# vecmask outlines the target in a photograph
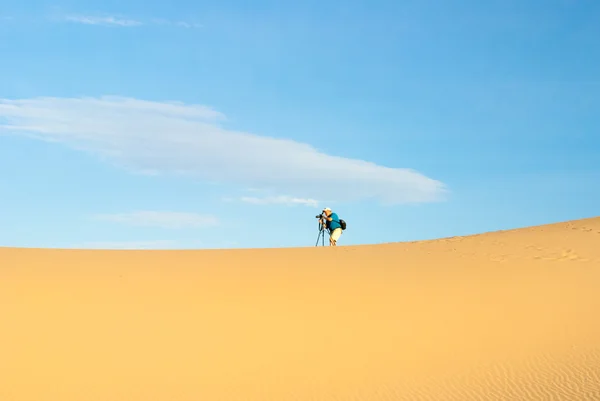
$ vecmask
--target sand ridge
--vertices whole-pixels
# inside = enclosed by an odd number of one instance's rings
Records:
[[[600,217],[547,225],[436,240],[330,248],[258,249],[178,251],[121,251],[0,248],[0,399],[11,401],[86,401],[297,400],[600,400],[600,292]]]

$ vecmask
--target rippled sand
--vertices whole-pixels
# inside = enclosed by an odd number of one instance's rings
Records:
[[[512,400],[600,400],[600,217],[558,224],[430,241],[364,246],[328,248],[191,251],[115,251],[22,249],[0,248],[0,401],[283,401]]]

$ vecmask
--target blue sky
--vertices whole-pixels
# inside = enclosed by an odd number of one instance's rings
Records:
[[[384,1],[305,1],[300,3],[267,1],[221,1],[123,2],[0,0],[0,246],[92,248],[212,248],[314,246],[318,234],[315,215],[328,205],[349,223],[340,245],[417,240],[498,230],[600,215],[600,3],[594,0]]]

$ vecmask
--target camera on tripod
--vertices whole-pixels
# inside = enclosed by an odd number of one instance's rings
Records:
[[[314,217],[318,219],[318,223],[319,231],[320,235],[323,235],[323,233],[327,226],[327,222],[326,217],[327,217],[323,211],[322,213]]]
[[[318,219],[318,224],[319,234],[317,238],[317,242],[316,242],[315,246],[317,246],[320,238],[322,242],[323,247],[324,245],[325,232],[326,224],[326,216],[324,212],[314,217]]]
[[[318,220],[319,226],[321,231],[323,229],[326,222],[326,219],[327,217],[323,211],[321,214],[315,216]]]

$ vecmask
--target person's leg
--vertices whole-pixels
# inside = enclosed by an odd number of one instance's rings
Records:
[[[337,245],[337,241],[339,238],[342,232],[341,228],[337,228],[331,233],[330,238],[330,246],[335,246]]]

